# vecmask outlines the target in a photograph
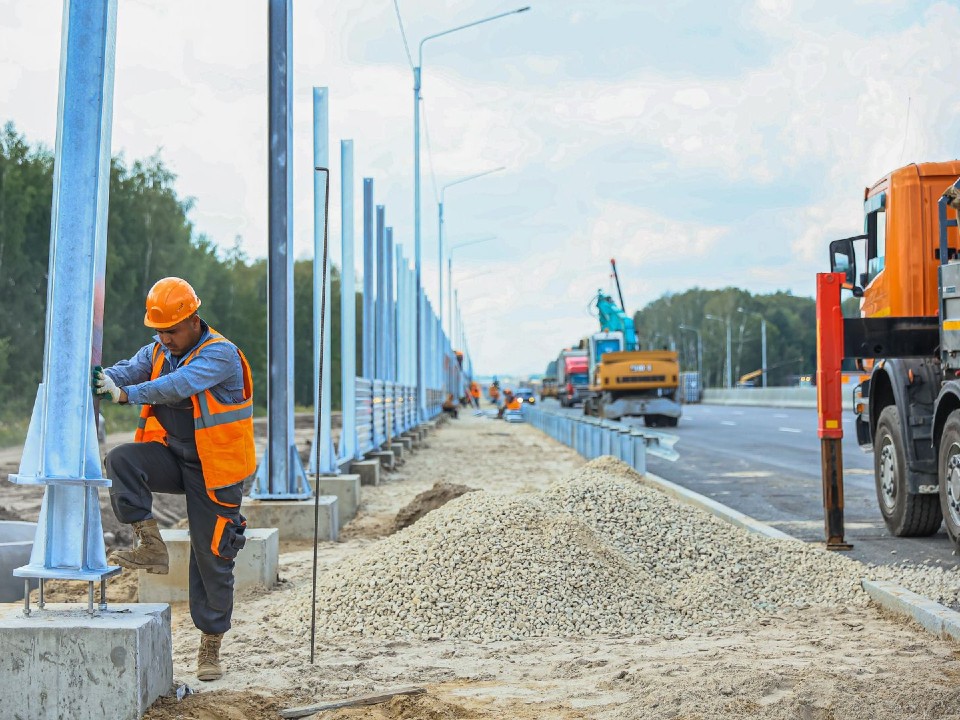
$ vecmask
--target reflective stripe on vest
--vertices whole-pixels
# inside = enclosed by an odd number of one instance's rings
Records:
[[[240,403],[220,403],[208,389],[191,397],[195,430],[195,440],[207,491],[232,485],[245,479],[255,471],[256,465],[253,432],[252,374],[243,352],[236,348],[241,363],[245,400]],[[166,432],[157,420],[150,405],[143,405],[134,441],[141,442],[155,441],[166,444]],[[229,342],[210,327],[210,336],[183,360],[179,367],[187,365],[208,345],[219,342]],[[160,377],[165,359],[160,349],[160,343],[155,343],[151,381]]]

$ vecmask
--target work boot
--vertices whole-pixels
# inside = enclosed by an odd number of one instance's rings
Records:
[[[125,568],[137,570],[144,570],[152,574],[169,574],[169,563],[167,547],[163,541],[155,518],[131,524],[139,542],[138,546],[134,549],[114,551],[108,559]]]
[[[223,674],[219,657],[220,646],[224,633],[212,634],[202,633],[198,654],[197,667],[197,678],[202,681],[208,681],[220,679]]]

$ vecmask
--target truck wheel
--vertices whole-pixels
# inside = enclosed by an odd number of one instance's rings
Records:
[[[947,533],[953,543],[960,548],[960,411],[955,411],[948,416],[942,435],[938,456],[939,482],[939,503]]]
[[[884,408],[880,415],[874,442],[875,481],[878,503],[887,528],[893,536],[902,537],[932,535],[939,529],[942,517],[938,498],[934,495],[920,494],[910,494],[908,490],[906,456],[900,424],[899,412],[894,404]]]
[[[667,416],[663,416],[664,420],[665,426],[670,427],[677,427],[679,418]]]

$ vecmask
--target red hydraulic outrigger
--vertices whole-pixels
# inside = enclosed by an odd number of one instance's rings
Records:
[[[821,440],[821,461],[826,545],[828,550],[850,550],[853,545],[844,541],[842,437],[842,379],[841,366],[844,350],[844,340],[840,293],[845,277],[843,273],[818,273],[816,305],[817,331],[817,382],[818,434]]]

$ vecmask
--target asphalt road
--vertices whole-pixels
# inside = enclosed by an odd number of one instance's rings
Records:
[[[822,543],[824,534],[820,463],[820,442],[816,432],[816,410],[712,405],[686,405],[678,428],[667,430],[679,438],[674,447],[680,458],[673,462],[648,455],[647,466],[652,473],[693,490],[801,539]],[[888,533],[878,509],[873,476],[873,454],[862,452],[855,440],[852,416],[844,419],[844,448],[845,538],[855,546],[849,554],[866,563],[893,564],[901,562],[928,563],[948,568],[960,563],[944,530],[929,538],[895,538]]]

